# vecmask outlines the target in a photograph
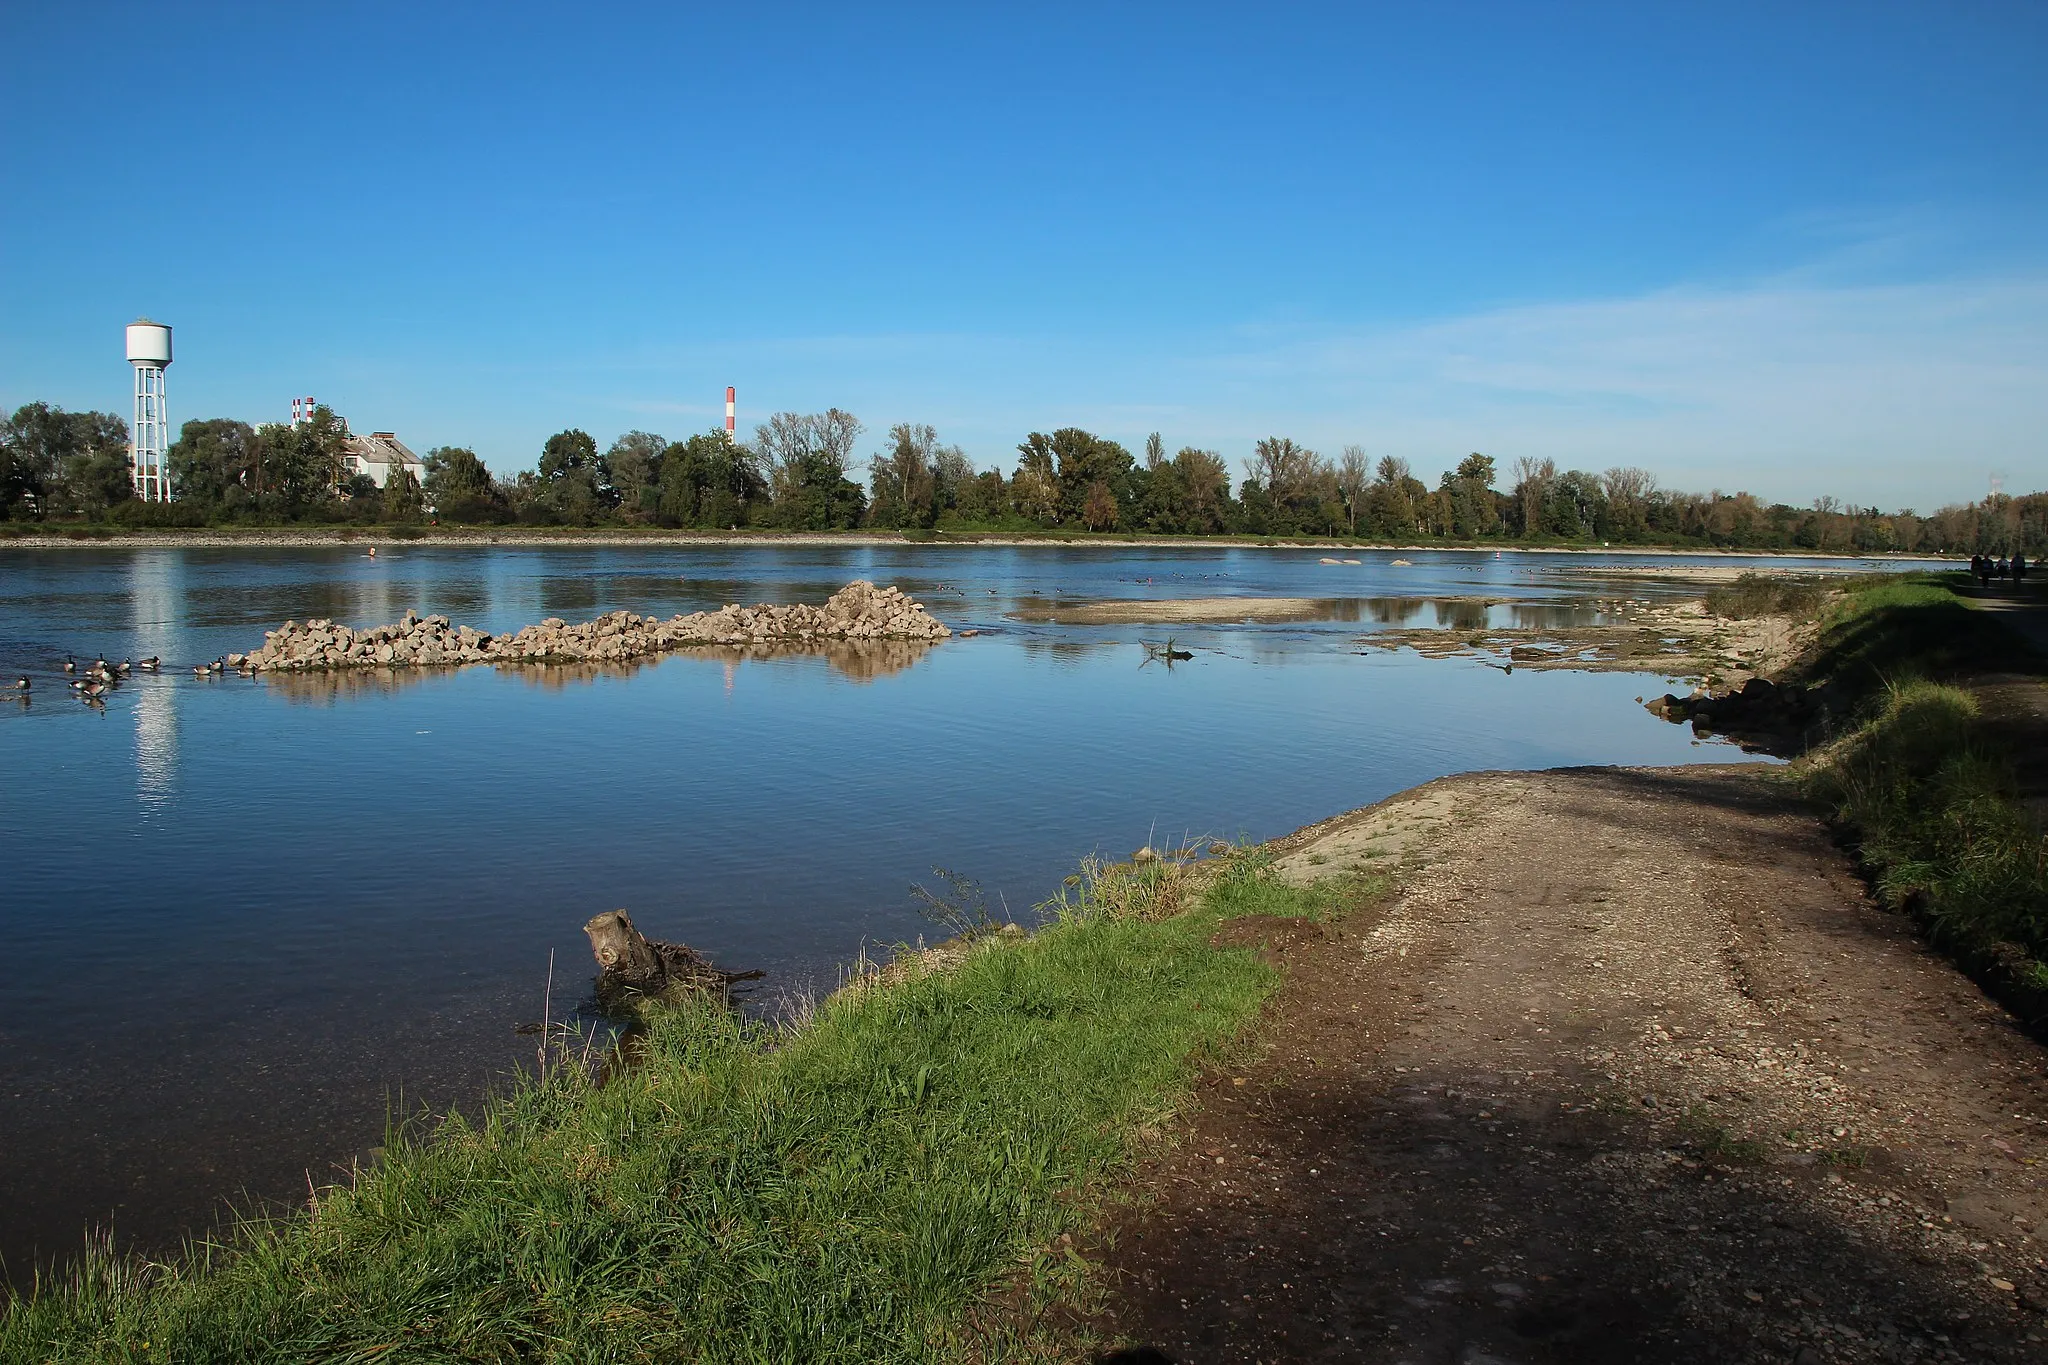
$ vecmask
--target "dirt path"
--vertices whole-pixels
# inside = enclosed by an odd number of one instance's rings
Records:
[[[1877,910],[1822,828],[1758,769],[1581,770],[1452,778],[1294,836],[1281,867],[1293,877],[1322,876],[1378,854],[1421,862],[1399,899],[1325,928],[1240,924],[1289,970],[1261,1060],[1211,1080],[1182,1145],[1143,1178],[1156,1203],[1106,1229],[1101,1249],[1118,1290],[1102,1330],[1181,1362],[1366,1361],[1459,1362],[2048,1360],[2048,1055],[1895,917]]]

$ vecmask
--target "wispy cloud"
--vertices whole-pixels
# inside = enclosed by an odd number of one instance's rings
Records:
[[[932,421],[983,463],[1008,463],[1026,430],[1083,424],[1135,445],[1149,430],[1241,458],[1260,435],[1285,434],[1329,450],[1351,442],[1407,458],[1430,477],[1468,451],[1553,458],[1567,466],[1646,465],[1672,486],[1740,488],[1796,502],[1823,494],[1919,508],[1982,495],[1993,469],[2007,472],[2009,486],[2048,484],[2048,271],[1900,283],[1857,283],[1829,265],[1744,284],[1674,287],[1626,297],[1520,305],[1397,324],[1353,327],[1249,326],[1200,334],[1166,334],[1139,324],[1050,336],[966,332],[769,335],[544,359],[532,370],[471,378],[490,389],[511,464],[538,445],[531,432],[580,421],[600,433],[665,421],[694,429],[719,414],[725,382],[739,384],[743,429],[768,410],[839,405],[860,413],[877,433],[896,420]]]

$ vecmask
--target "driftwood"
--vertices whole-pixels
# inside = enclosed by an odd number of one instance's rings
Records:
[[[762,978],[763,971],[729,972],[718,968],[689,946],[648,939],[637,930],[624,910],[614,910],[594,916],[584,927],[600,970],[597,991],[599,1004],[607,1009],[629,1004],[636,999],[685,992],[710,994],[729,1004],[733,984]]]

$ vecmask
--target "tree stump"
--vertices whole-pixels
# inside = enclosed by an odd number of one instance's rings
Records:
[[[687,945],[648,939],[637,930],[624,909],[600,913],[584,925],[600,970],[597,992],[600,1006],[611,1009],[642,999],[682,993],[702,993],[716,996],[722,1003],[730,1004],[732,984],[762,978],[763,971],[728,972],[718,968]]]

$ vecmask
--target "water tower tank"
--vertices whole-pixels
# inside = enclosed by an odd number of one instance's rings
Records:
[[[172,332],[169,326],[154,323],[146,319],[139,319],[126,327],[127,358],[130,362],[158,366],[167,366],[172,360]]]

